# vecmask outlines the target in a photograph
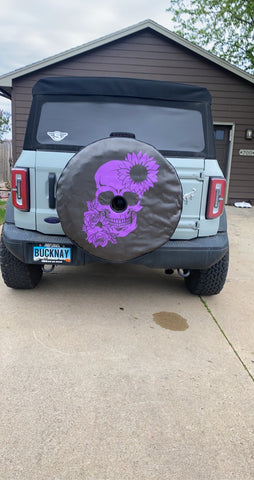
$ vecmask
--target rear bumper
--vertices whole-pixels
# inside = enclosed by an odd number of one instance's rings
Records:
[[[173,269],[206,269],[216,263],[229,251],[227,231],[220,231],[217,235],[209,237],[201,237],[190,240],[170,240],[159,248],[151,252],[129,261],[127,263],[142,265],[154,268]],[[2,237],[6,247],[10,252],[24,263],[33,264],[44,264],[65,263],[58,260],[54,261],[39,262],[33,260],[33,247],[41,245],[49,248],[54,246],[71,247],[72,259],[69,265],[82,265],[90,263],[110,263],[93,256],[92,256],[76,245],[68,238],[64,236],[45,235],[38,232],[17,228],[15,224],[6,222],[3,227],[2,233]]]

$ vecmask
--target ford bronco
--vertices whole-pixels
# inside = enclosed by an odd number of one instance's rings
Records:
[[[177,83],[123,78],[54,77],[40,79],[33,89],[33,99],[22,152],[12,171],[12,194],[7,207],[1,240],[1,271],[6,286],[17,289],[34,288],[39,282],[46,266],[65,265],[84,265],[92,262],[129,263],[162,269],[169,273],[176,269],[183,276],[189,292],[199,295],[212,295],[220,292],[226,280],[229,253],[226,218],[224,203],[226,183],[216,158],[210,94],[205,88]]]

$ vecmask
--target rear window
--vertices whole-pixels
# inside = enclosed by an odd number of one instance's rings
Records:
[[[36,135],[36,141],[43,146],[59,145],[69,147],[73,146],[80,147],[85,146],[100,139],[108,137],[114,132],[126,132],[134,134],[137,140],[149,143],[162,151],[187,152],[200,153],[205,149],[205,142],[202,115],[200,109],[185,106],[181,109],[179,105],[169,106],[154,104],[145,104],[116,101],[91,101],[52,101],[42,103]]]

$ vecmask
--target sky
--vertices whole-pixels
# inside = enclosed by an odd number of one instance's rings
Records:
[[[170,0],[55,0],[0,0],[0,76],[4,74],[64,51],[115,32],[147,19],[151,19],[163,26],[170,29],[170,14],[166,10],[170,4]],[[0,98],[0,109],[10,110],[9,102]]]

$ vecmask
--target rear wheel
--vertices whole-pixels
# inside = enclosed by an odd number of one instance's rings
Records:
[[[225,256],[218,262],[211,267],[207,269],[203,270],[191,270],[189,276],[185,278],[185,283],[188,290],[193,294],[204,296],[216,295],[221,291],[225,283],[228,269],[229,261],[229,252],[227,252]]]
[[[38,284],[41,279],[42,275],[42,269],[40,265],[32,265],[26,264],[22,262],[10,253],[10,251],[6,248],[2,238],[1,237],[0,246],[0,251],[1,269],[2,275],[4,282],[8,287],[16,289],[30,289],[34,288]]]

